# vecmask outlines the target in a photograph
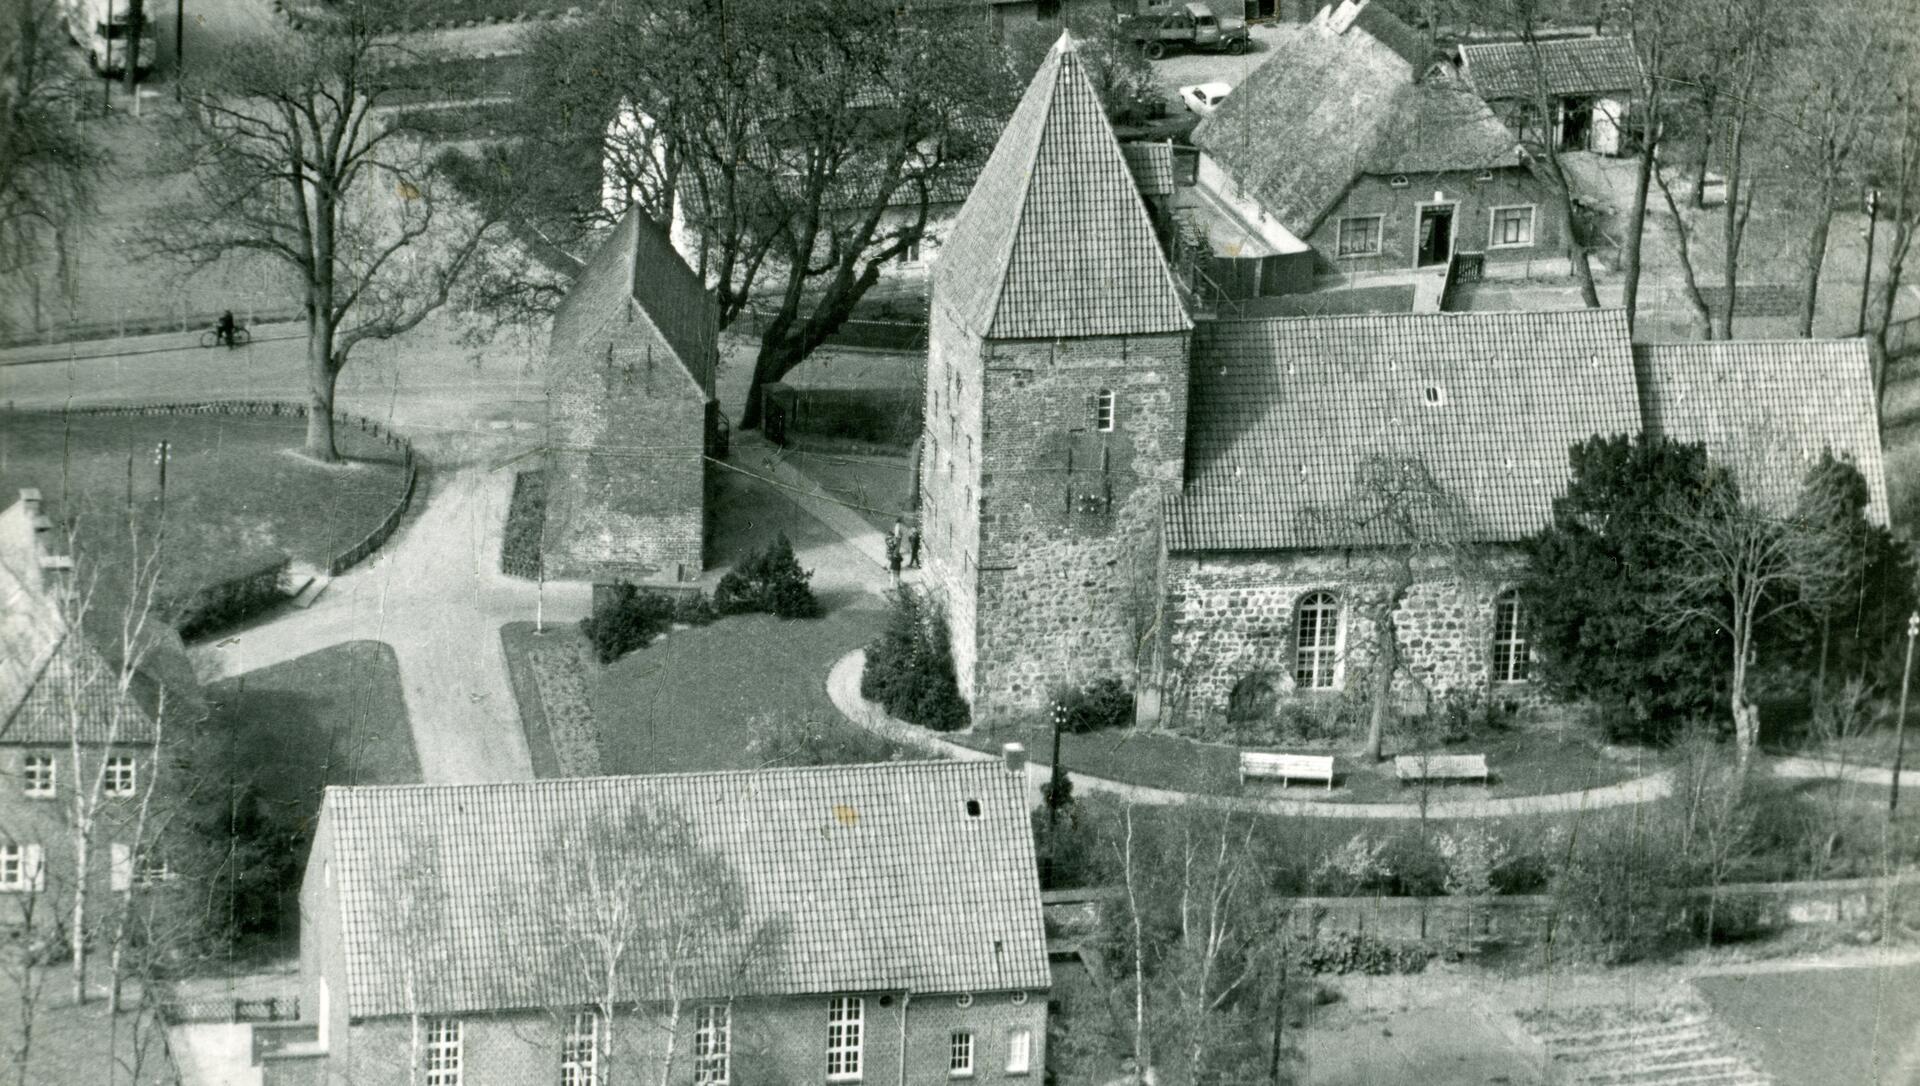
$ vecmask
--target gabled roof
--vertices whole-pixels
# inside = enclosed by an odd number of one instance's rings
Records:
[[[1360,176],[1493,169],[1521,164],[1518,141],[1477,96],[1449,78],[1416,83],[1417,70],[1402,57],[1357,26],[1332,36],[1310,25],[1286,29],[1272,41],[1273,55],[1252,72],[1194,133],[1194,141],[1244,190],[1293,233],[1305,238]]]
[[[118,670],[82,635],[74,635],[48,577],[72,574],[49,572],[39,538],[39,511],[23,499],[0,511],[0,745],[65,743],[77,736],[82,743],[139,743],[153,740],[153,720],[136,695],[157,696],[158,685],[149,675],[135,674],[131,692],[120,688]]]
[[[1552,97],[1634,93],[1642,86],[1642,68],[1630,41],[1620,37],[1596,36],[1537,41],[1532,47],[1523,42],[1460,45],[1463,73],[1482,97],[1491,100],[1532,98],[1538,78],[1544,80],[1546,92]]]
[[[1137,334],[1186,330],[1191,326],[1172,273],[1165,262],[1133,178],[1071,39],[1063,33],[1030,83],[961,210],[933,273],[934,305],[947,307],[974,334],[1002,339]]]
[[[638,315],[651,323],[677,362],[708,397],[712,395],[717,349],[716,313],[703,283],[673,248],[664,231],[634,207],[595,252],[554,315],[549,347],[549,359],[574,359],[585,342],[614,319]]]
[[[734,883],[745,918],[738,930],[702,939],[697,952],[677,963],[687,997],[877,991],[962,992],[1046,988],[1050,983],[1024,777],[997,761],[909,763],[463,785],[329,788],[318,829],[330,852],[327,893],[337,894],[350,1015],[407,1014],[406,975],[413,970],[419,1010],[445,1013],[580,1005],[591,993],[561,925],[597,902],[553,899],[558,864],[588,862],[585,851],[562,857],[556,844],[577,828],[613,830],[636,811],[683,825],[707,871]],[[635,896],[646,913],[664,916],[714,887],[689,892],[674,875],[688,864],[650,853]],[[619,970],[621,1000],[646,1001],[664,995],[663,971],[648,964],[649,951],[635,950]]]
[[[1595,434],[1640,432],[1628,327],[1620,310],[1383,315],[1206,322],[1195,329],[1185,488],[1167,502],[1168,548],[1175,551],[1260,550],[1377,544],[1328,513],[1351,507],[1358,473],[1372,455],[1416,456],[1463,506],[1475,536],[1486,543],[1521,539],[1544,525],[1569,476],[1569,447]]]
[[[1864,341],[1735,341],[1635,345],[1635,365],[1647,431],[1681,441],[1705,443],[1710,455],[1732,466],[1744,496],[1781,510],[1790,508],[1809,470],[1825,448],[1853,462],[1866,481],[1869,496],[1868,517],[1877,524],[1889,525],[1888,494],[1868,352]]]

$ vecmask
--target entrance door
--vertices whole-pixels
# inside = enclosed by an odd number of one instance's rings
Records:
[[[1446,263],[1451,254],[1454,204],[1422,207],[1419,212],[1417,266],[1423,267]]]
[[[1594,105],[1589,99],[1567,98],[1560,103],[1561,119],[1560,149],[1567,151],[1585,151],[1590,149],[1589,145]]]

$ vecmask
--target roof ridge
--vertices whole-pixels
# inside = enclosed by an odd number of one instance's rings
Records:
[[[1802,346],[1844,346],[1856,344],[1864,348],[1868,344],[1864,336],[1813,338],[1788,337],[1742,338],[1711,340],[1653,341],[1634,343],[1635,348],[1703,347],[1712,348],[1739,346],[1764,346],[1779,345]]]
[[[1197,323],[1201,326],[1235,324],[1272,324],[1296,322],[1311,322],[1336,323],[1384,320],[1408,321],[1436,319],[1480,319],[1498,317],[1511,317],[1564,319],[1622,314],[1626,312],[1622,305],[1545,310],[1518,309],[1426,312],[1402,312],[1318,314],[1297,314],[1211,318]],[[1806,342],[1810,341],[1783,340],[1780,342]],[[1752,342],[1735,340],[1714,342]]]
[[[984,330],[990,333],[1004,304],[1008,277],[1003,272],[1011,265],[1021,231],[1033,202],[1030,197],[1038,158],[1046,129],[1057,103],[1058,94],[1048,91],[1036,128],[1036,137],[1022,150],[1016,190],[1017,212],[1012,225],[989,253],[990,266],[1003,269],[990,286],[991,301],[986,310]],[[1060,39],[1054,44],[1035,77],[1037,83],[1052,65],[1053,79],[1056,91],[1063,58],[1072,50],[1069,32],[1063,28]]]
[[[325,792],[382,793],[500,789],[518,789],[534,786],[561,787],[599,782],[640,780],[646,781],[774,775],[793,776],[808,774],[828,775],[855,770],[880,770],[934,768],[979,768],[1003,771],[1001,762],[991,758],[969,759],[924,758],[898,761],[802,766],[769,766],[746,769],[700,770],[669,772],[533,778],[522,780],[455,782],[425,782],[326,786]]]

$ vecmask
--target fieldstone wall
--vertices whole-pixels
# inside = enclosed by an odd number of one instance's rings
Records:
[[[1308,703],[1331,717],[1367,701],[1368,675],[1376,657],[1375,625],[1370,616],[1385,589],[1366,582],[1371,568],[1363,561],[1330,551],[1256,554],[1175,554],[1168,558],[1166,577],[1168,726],[1209,740],[1231,739],[1226,719],[1235,685],[1256,676],[1268,682],[1281,705]],[[1393,614],[1401,648],[1411,668],[1432,693],[1442,696],[1452,691],[1479,691],[1500,699],[1531,703],[1539,697],[1532,683],[1491,684],[1493,601],[1508,586],[1502,581],[1463,583],[1437,568],[1409,591]],[[1317,591],[1332,591],[1342,603],[1337,680],[1332,690],[1296,690],[1297,608],[1304,596]],[[1395,693],[1410,700],[1418,695],[1413,683],[1396,678]],[[1518,571],[1518,556],[1502,555],[1495,572]]]
[[[974,696],[977,576],[982,409],[982,343],[938,303],[931,309],[920,471],[923,585],[944,613],[950,629],[960,691],[970,702]]]
[[[1182,478],[1187,410],[1189,336],[1176,333],[1052,341],[991,342],[985,346],[978,520],[978,592],[972,694],[976,721],[1039,711],[1054,686],[1112,676],[1132,685],[1159,606],[1161,495]],[[1112,393],[1112,429],[1099,428],[1101,390]]]

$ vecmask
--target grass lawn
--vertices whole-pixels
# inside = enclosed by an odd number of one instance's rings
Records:
[[[110,577],[128,570],[130,550],[124,525],[131,456],[133,501],[147,538],[160,522],[161,506],[155,450],[160,441],[170,442],[164,514],[167,540],[160,580],[164,596],[179,598],[200,585],[255,568],[285,552],[297,561],[320,564],[358,542],[386,516],[403,486],[401,454],[355,431],[339,430],[339,444],[351,462],[336,466],[319,465],[291,452],[302,442],[303,419],[245,416],[61,416],[0,413],[0,501],[11,502],[20,487],[39,487],[51,517],[78,516],[81,546]]]
[[[1238,748],[1165,734],[1119,731],[1062,736],[1062,758],[1070,770],[1135,784],[1214,795],[1284,796],[1335,803],[1415,802],[1419,791],[1396,780],[1391,760],[1367,767],[1344,751],[1335,752],[1337,780],[1333,792],[1311,783],[1253,782],[1242,788],[1238,777]],[[1484,754],[1495,777],[1490,785],[1437,786],[1430,798],[1442,800],[1558,793],[1608,785],[1659,770],[1657,758],[1649,753],[1636,760],[1621,761],[1604,756],[1597,746],[1571,734],[1524,727],[1489,734],[1443,751]],[[979,750],[996,751],[1008,740],[1025,743],[1033,759],[1044,762],[1051,758],[1052,729],[1038,725],[971,730],[946,737]]]
[[[826,696],[825,679],[834,661],[871,639],[880,621],[881,611],[844,607],[814,620],[784,620],[764,615],[736,615],[703,627],[674,631],[659,641],[595,672],[590,677],[593,711],[600,731],[605,772],[612,774],[752,768],[747,721],[756,714],[787,713],[840,724],[841,717]]]
[[[1694,983],[1722,1020],[1760,1054],[1763,1067],[1782,1086],[1872,1086],[1896,1081],[1888,1076],[1904,1053],[1919,1058],[1920,965],[1895,968],[1821,969],[1759,974],[1733,974],[1698,978]]]
[[[862,517],[880,531],[888,530],[896,516],[910,517],[911,464],[905,455],[884,455],[877,453],[832,453],[795,450],[788,453],[788,462],[815,482],[830,496],[857,507]]]
[[[346,643],[220,682],[206,691],[212,710],[206,726],[209,733],[226,739],[234,765],[250,767],[268,800],[294,805],[304,822],[317,812],[323,789],[328,785],[419,783],[422,775],[409,726],[397,662],[391,649],[377,641]]]
[[[17,963],[12,959],[0,964],[0,1046],[7,1059],[6,1080],[33,1086],[68,1086],[75,1083],[114,1083],[126,1086],[168,1086],[178,1081],[177,1072],[166,1050],[162,1029],[152,1016],[138,1016],[129,1009],[113,1019],[108,1016],[104,997],[78,1007],[72,1005],[70,973],[64,964],[46,968],[35,975],[39,993],[32,1020],[31,1046],[24,1067],[17,1064],[21,1033],[21,979]],[[108,974],[102,962],[95,979],[104,979]],[[17,948],[9,944],[0,953],[15,955]]]

